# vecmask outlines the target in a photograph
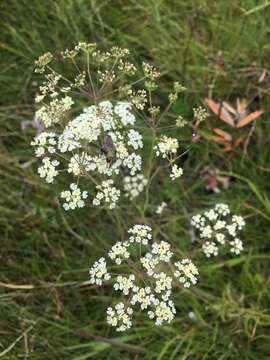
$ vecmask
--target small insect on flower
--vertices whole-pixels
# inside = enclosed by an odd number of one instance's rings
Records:
[[[143,159],[140,152],[144,145],[144,139],[140,131],[144,126],[155,127],[165,115],[169,113],[170,102],[163,112],[160,107],[154,104],[152,94],[158,87],[157,81],[161,73],[153,66],[145,62],[141,63],[142,77],[137,74],[139,69],[128,60],[129,50],[114,46],[106,51],[100,51],[95,43],[78,42],[73,48],[62,51],[60,56],[54,56],[49,52],[41,56],[36,62],[36,71],[43,75],[35,100],[38,107],[35,116],[46,130],[35,137],[31,144],[34,148],[37,157],[45,158],[37,173],[48,182],[53,182],[56,176],[72,178],[69,183],[87,186],[87,180],[91,188],[86,187],[87,193],[91,194],[94,187],[97,191],[95,197],[90,200],[89,204],[114,209],[120,200],[120,191],[113,184],[119,184],[119,177],[124,183],[124,195],[132,200],[136,198],[150,182],[142,176]],[[168,160],[172,170],[171,177],[173,181],[182,175],[182,169],[173,164],[177,158],[177,152],[179,145],[177,139],[163,135],[158,141],[154,138],[156,145],[152,150],[157,156]],[[73,210],[88,204],[88,201],[78,201],[76,205],[68,200],[64,204],[65,210]],[[172,97],[176,99],[179,94],[186,89],[178,82],[174,82]],[[71,62],[76,66],[72,74],[59,73],[59,69],[67,69]],[[57,61],[68,64],[68,66],[59,66],[55,71],[54,66]],[[62,199],[71,197],[68,192],[62,191]],[[54,153],[54,161],[47,157]],[[129,79],[135,74],[139,78]],[[57,168],[61,163],[61,168]]]
[[[70,110],[75,101],[68,95],[63,96],[55,91],[56,85],[61,77],[52,74],[47,75],[47,82],[41,89],[41,94],[43,98],[49,94],[50,99],[48,104],[44,104],[36,113],[36,117],[41,120],[46,127],[55,127],[55,131],[45,131],[35,137],[31,144],[35,148],[35,152],[38,157],[44,156],[48,153],[60,158],[63,168],[61,174],[68,173],[77,178],[83,176],[94,182],[92,176],[88,176],[90,172],[100,175],[107,175],[107,179],[97,186],[98,193],[92,202],[94,206],[107,205],[110,209],[114,209],[120,196],[120,191],[113,186],[112,175],[120,175],[120,168],[127,169],[131,176],[135,176],[137,172],[141,171],[142,163],[142,158],[136,151],[143,148],[142,134],[132,128],[136,120],[132,111],[134,106],[129,102],[117,102],[114,106],[109,100],[102,101],[95,105],[85,107],[81,113],[75,117],[70,119]],[[39,170],[39,175],[51,183],[60,172],[52,168],[60,164],[58,160],[49,163],[49,159],[45,158],[43,165]],[[74,86],[82,85],[85,78],[76,76]],[[74,209],[82,206],[68,206],[64,205],[66,209]]]
[[[191,220],[191,225],[195,227],[199,233],[199,237],[203,242],[202,249],[206,257],[217,256],[219,252],[219,247],[229,245],[231,254],[239,255],[243,250],[243,243],[237,236],[238,232],[245,226],[245,221],[242,216],[235,215],[229,216],[231,212],[227,204],[217,204],[213,209],[206,211],[201,215],[194,215]]]

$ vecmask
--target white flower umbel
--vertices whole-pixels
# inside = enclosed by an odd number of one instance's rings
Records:
[[[171,169],[170,177],[173,181],[183,175],[183,169],[174,163],[177,159],[177,153],[179,146],[178,140],[175,138],[169,137],[163,134],[160,138],[158,143],[154,146],[153,150],[154,150],[157,157],[161,157],[167,160]]]
[[[172,166],[172,170],[170,176],[172,180],[174,180],[182,176],[183,174],[183,169],[179,167],[175,164]]]
[[[133,176],[142,169],[142,157],[135,152],[143,147],[142,136],[138,131],[131,128],[135,123],[135,117],[132,112],[132,107],[131,103],[119,102],[114,105],[109,101],[102,101],[96,105],[92,105],[84,108],[82,112],[74,118],[68,119],[67,114],[73,103],[72,99],[68,95],[64,98],[58,99],[54,99],[47,105],[38,110],[36,116],[43,122],[46,127],[51,127],[58,123],[63,122],[65,126],[55,127],[55,131],[46,131],[35,137],[31,144],[35,149],[36,156],[40,157],[44,156],[48,153],[58,156],[65,169],[70,174],[75,177],[74,182],[81,176],[92,179],[87,173],[95,173],[109,177],[120,174],[120,168],[126,169]],[[106,179],[100,185],[98,196],[94,199],[93,204],[97,206],[104,202],[113,209],[120,195],[119,191],[110,186],[112,179]],[[39,170],[39,175],[49,182],[53,181],[58,172],[53,170],[48,162],[48,158],[45,158],[46,166]],[[137,191],[142,191],[142,186],[147,183],[145,179],[137,187]],[[102,196],[103,191],[103,187],[108,196]],[[137,192],[133,188],[132,195]]]
[[[129,145],[133,147],[133,149],[137,150],[143,148],[142,136],[139,132],[134,130],[135,129],[131,129],[127,134],[128,138],[128,145]]]
[[[115,113],[119,118],[123,126],[127,126],[129,125],[133,126],[134,125],[136,120],[134,115],[132,112],[132,104],[129,102],[118,102],[115,107],[114,110]]]
[[[140,287],[135,287],[133,290],[134,295],[132,297],[130,302],[133,306],[134,305],[138,302],[142,310],[147,309],[147,307],[151,305],[153,302],[155,298],[154,295],[153,295],[150,287],[146,287],[138,288]]]
[[[225,235],[222,233],[216,233],[215,236],[216,241],[222,245],[224,245],[226,241]]]
[[[90,276],[90,283],[93,284],[102,285],[103,281],[108,281],[111,277],[111,276],[107,271],[107,265],[105,259],[103,257],[94,263],[89,272]]]
[[[198,215],[194,215],[191,219],[191,225],[195,227],[196,229],[200,229],[204,227],[206,222],[206,219],[200,214],[196,214]]]
[[[94,199],[93,200],[93,204],[94,206],[98,206],[103,202],[107,205],[108,205],[109,209],[114,209],[116,206],[117,201],[119,200],[120,194],[120,190],[116,189],[113,185],[113,180],[106,180],[96,187],[98,191]]]
[[[110,306],[107,310],[107,320],[108,324],[114,327],[116,327],[116,331],[121,332],[125,331],[131,327],[132,325],[132,317],[133,311],[131,307],[125,307],[124,303],[119,303],[115,305],[114,309]]]
[[[243,250],[243,245],[242,241],[238,239],[238,233],[245,225],[245,221],[242,216],[236,215],[232,215],[228,205],[220,203],[216,205],[213,209],[208,210],[201,214],[193,216],[191,220],[191,225],[195,227],[202,242],[202,249],[206,256],[207,257],[216,256],[218,255],[220,246],[230,246],[230,252],[235,255],[239,255]]]
[[[172,168],[171,177],[173,181],[182,175],[182,169],[175,164],[179,143],[177,138],[170,137],[162,133],[161,120],[169,115],[168,119],[173,118],[173,124],[179,123],[180,115],[169,114],[171,106],[185,89],[178,81],[173,83],[173,92],[169,95],[167,104],[164,111],[152,101],[157,97],[153,94],[158,88],[158,80],[160,73],[153,65],[142,61],[139,69],[129,61],[129,50],[113,47],[105,51],[97,50],[97,44],[80,42],[71,49],[66,49],[56,56],[49,52],[42,55],[35,61],[35,72],[40,75],[41,81],[35,99],[38,108],[35,117],[42,123],[40,127],[47,130],[35,137],[31,144],[37,157],[46,157],[51,154],[62,166],[61,170],[46,174],[46,169],[38,171],[48,182],[52,182],[56,175],[70,179],[69,183],[80,183],[91,195],[95,186],[98,191],[96,197],[88,202],[96,206],[106,205],[113,210],[121,194],[113,186],[108,186],[108,196],[104,195],[103,187],[111,180],[122,188],[120,181],[126,176],[124,182],[125,194],[131,199],[136,198],[147,184],[151,182],[158,172],[153,169],[156,161],[152,161],[153,155],[166,159]],[[151,139],[149,179],[142,178],[143,159],[140,152],[144,145],[142,130],[145,126],[154,131]],[[71,61],[75,70],[67,73]],[[144,210],[151,205],[146,201]],[[162,134],[157,140],[156,133]]]
[[[63,97],[65,98],[58,99],[54,99],[47,105],[41,107],[36,113],[36,117],[43,122],[44,126],[48,128],[49,127],[53,124],[58,123],[63,119],[65,115],[71,108],[71,107],[74,103],[71,97],[67,96]]]
[[[127,277],[125,276],[117,276],[116,283],[115,281],[114,288],[115,290],[119,290],[123,292],[124,295],[128,295],[131,289],[135,288],[134,287],[135,276],[132,274]]]
[[[152,251],[151,249],[152,254],[156,255],[157,257],[160,261],[169,262],[173,254],[171,250],[171,246],[168,242],[162,241],[159,243],[153,243],[152,246]]]
[[[178,141],[176,138],[168,137],[164,135],[160,139],[160,141],[154,148],[156,155],[157,156],[161,156],[162,158],[166,158],[170,155],[175,155],[177,152],[179,146]]]
[[[231,253],[236,254],[234,255],[239,255],[243,250],[243,243],[240,239],[236,238],[230,242],[231,250],[230,248]]]
[[[147,225],[134,225],[133,227],[128,230],[128,234],[132,234],[129,237],[129,242],[131,243],[136,242],[145,245],[147,245],[150,239],[151,241],[152,237],[151,232],[152,231],[151,227]]]
[[[217,256],[218,254],[218,246],[213,242],[206,241],[202,246],[202,250],[204,253],[206,257]]]
[[[50,160],[49,156],[42,159],[42,165],[38,168],[38,172],[41,178],[44,178],[46,182],[51,183],[53,182],[55,177],[59,174],[59,171],[55,169],[60,163],[56,160]]]
[[[194,118],[200,122],[201,122],[205,121],[208,116],[207,110],[204,108],[200,106],[196,108],[193,108]]]
[[[149,276],[153,276],[154,275],[156,266],[159,264],[159,258],[151,253],[146,253],[145,256],[140,258],[140,261],[143,267]]]
[[[31,145],[35,147],[35,153],[37,157],[39,157],[43,156],[47,152],[51,154],[52,154],[56,152],[56,146],[57,142],[56,138],[56,134],[52,132],[43,132],[41,133],[35,137],[31,143]]]
[[[194,285],[196,284],[198,279],[197,278],[199,274],[197,267],[193,264],[191,260],[187,259],[183,259],[182,261],[179,261],[175,263],[175,265],[177,269],[174,273],[174,275],[179,281],[179,282],[183,284],[185,288],[188,288],[192,285],[190,284]]]
[[[111,250],[109,251],[108,256],[113,260],[114,260],[117,265],[120,265],[124,259],[128,259],[130,256],[130,254],[128,250],[128,243],[126,242],[117,242],[116,244],[112,246]]]
[[[175,283],[179,282],[186,288],[196,284],[198,279],[198,269],[188,258],[177,262],[171,262],[173,255],[170,244],[164,241],[150,243],[153,241],[151,228],[147,225],[137,225],[132,226],[128,231],[129,239],[123,242],[119,241],[111,247],[108,253],[108,257],[116,264],[110,268],[114,270],[108,274],[107,270],[107,266],[103,258],[96,262],[90,271],[90,278],[92,283],[98,283],[103,284],[103,280],[110,279],[113,283],[113,289],[121,294],[126,300],[117,305],[108,309],[108,323],[114,327],[119,331],[127,330],[131,325],[131,319],[129,315],[133,314],[135,308],[142,310],[147,310],[147,314],[150,319],[154,319],[156,325],[161,325],[164,323],[170,323],[174,317],[176,312],[172,297],[173,288]],[[136,260],[133,258],[140,253]],[[122,272],[128,270],[127,274]],[[144,244],[143,248],[140,244]]]
[[[87,191],[81,191],[79,187],[74,183],[73,182],[70,186],[70,190],[65,191],[61,192],[61,197],[66,201],[63,203],[63,207],[66,211],[69,210],[73,210],[77,208],[83,208],[85,204],[84,200],[88,197],[88,195]]]
[[[228,205],[227,204],[219,203],[221,204],[217,204],[214,209],[217,213],[223,216],[229,215],[230,214],[230,210]]]
[[[76,154],[70,158],[70,161],[68,165],[68,172],[73,174],[73,175],[77,176],[91,170],[95,170],[96,168],[96,164],[93,160],[92,157],[83,152],[81,155],[77,154]]]
[[[232,217],[232,221],[238,228],[238,230],[242,230],[242,228],[246,225],[245,221],[242,216],[233,215]]]
[[[128,176],[124,177],[124,186],[125,196],[129,197],[130,199],[134,199],[139,196],[139,195],[144,189],[147,184],[148,184],[148,181],[142,174],[138,174],[134,176]]]
[[[155,287],[155,291],[156,293],[160,293],[164,291],[171,290],[172,288],[172,277],[168,276],[163,272],[159,273],[154,275],[154,279],[156,280]]]
[[[133,153],[132,154],[125,157],[123,161],[123,165],[129,169],[130,173],[130,175],[134,175],[139,171],[141,170],[142,164],[142,159],[140,155],[135,155],[137,154]]]
[[[154,309],[148,312],[148,315],[150,319],[155,319],[155,324],[159,326],[163,324],[164,322],[169,323],[174,319],[176,312],[174,304],[171,300],[167,302],[163,301],[159,302]]]

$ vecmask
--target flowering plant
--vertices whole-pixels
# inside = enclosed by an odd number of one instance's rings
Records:
[[[90,282],[93,284],[102,285],[104,281],[114,281],[113,287],[115,291],[120,291],[127,299],[107,309],[107,320],[109,324],[116,328],[117,331],[124,331],[132,326],[132,317],[136,306],[143,310],[147,310],[147,315],[150,319],[154,319],[156,325],[161,325],[165,322],[170,323],[175,315],[176,311],[172,297],[172,293],[173,281],[187,288],[197,283],[197,278],[199,273],[197,268],[190,259],[172,262],[173,254],[170,243],[164,241],[158,242],[154,242],[152,238],[152,228],[146,225],[136,225],[128,230],[129,236],[128,240],[122,242],[118,242],[110,248],[108,256],[115,264],[119,265],[127,262],[129,274],[123,274],[108,272],[107,267],[107,263],[104,257],[101,258],[94,263],[90,270]],[[135,247],[139,248],[139,261],[133,261],[131,254],[131,250],[136,251]]]
[[[227,204],[216,204],[216,206],[212,209],[205,211],[202,215],[200,214],[193,216],[191,220],[191,225],[195,227],[199,233],[199,237],[202,244],[202,249],[206,256],[207,257],[218,256],[219,246],[230,245],[230,253],[238,255],[243,251],[243,242],[237,237],[237,233],[245,227],[245,221],[242,216],[236,215],[232,215],[230,218],[230,210]]]
[[[94,185],[96,193],[91,202],[93,206],[104,205],[110,209],[116,208],[122,191],[114,185],[117,177],[122,179],[125,195],[131,198],[138,196],[148,182],[142,173],[142,157],[141,150],[144,145],[142,133],[147,128],[151,130],[152,142],[148,175],[152,172],[153,155],[166,159],[171,169],[171,177],[173,181],[182,175],[183,171],[177,164],[179,145],[178,139],[162,134],[163,129],[160,125],[179,95],[185,88],[176,82],[172,93],[168,94],[168,105],[163,112],[159,106],[153,106],[153,95],[158,87],[157,80],[161,74],[151,65],[143,62],[141,70],[128,60],[129,50],[115,47],[105,52],[96,49],[96,44],[79,43],[74,49],[61,52],[61,59],[74,67],[74,76],[69,78],[59,73],[52,65],[55,59],[51,53],[44,54],[36,62],[36,72],[40,73],[44,78],[35,102],[41,105],[36,113],[36,118],[41,121],[44,128],[32,141],[36,156],[42,160],[38,170],[39,175],[49,183],[53,183],[58,176],[65,174],[71,179],[69,189],[62,191],[60,195],[65,211],[82,207],[89,203],[89,182]],[[185,121],[171,113],[177,127],[184,125]],[[86,70],[82,69],[86,62]]]
[[[145,200],[143,208],[139,210],[144,223],[135,225],[128,230],[128,240],[116,242],[108,252],[108,259],[116,265],[111,266],[103,256],[97,260],[90,269],[90,283],[102,286],[105,281],[113,282],[114,291],[120,291],[126,299],[107,309],[107,322],[119,331],[124,331],[131,327],[133,314],[136,307],[147,311],[147,317],[154,320],[156,325],[171,322],[176,312],[172,296],[173,286],[182,285],[185,289],[197,283],[199,271],[190,259],[173,260],[174,255],[169,241],[153,241],[152,232],[145,215],[149,205],[149,187],[161,168],[171,168],[170,177],[172,182],[184,174],[177,161],[181,157],[179,139],[166,134],[167,131],[187,125],[187,121],[170,110],[173,104],[185,88],[176,81],[173,86],[173,90],[168,96],[168,104],[162,112],[159,106],[154,105],[154,94],[158,87],[157,80],[161,74],[151,64],[143,63],[140,70],[129,59],[129,50],[116,47],[104,52],[97,49],[95,44],[79,43],[75,48],[61,53],[61,58],[71,66],[75,74],[69,78],[63,75],[52,66],[55,57],[50,53],[43,54],[36,62],[36,72],[45,77],[35,101],[40,105],[35,117],[42,122],[43,130],[35,136],[32,142],[36,156],[42,160],[38,170],[39,176],[49,183],[53,183],[57,177],[64,174],[70,179],[69,188],[62,191],[60,195],[65,210],[73,210],[89,204],[93,206],[104,206],[108,211],[119,207],[121,193],[136,205],[134,201],[141,193],[145,192]],[[229,223],[224,218],[230,214],[229,206],[218,203],[215,208],[200,215],[192,216],[191,224],[199,231],[200,240],[205,241],[201,246],[207,257],[218,254],[218,245],[223,245],[227,242],[231,247],[231,253],[238,255],[243,249],[242,242],[236,236],[237,231],[242,229],[245,223],[242,217],[234,215]],[[202,107],[194,108],[195,127],[208,115]],[[144,146],[145,134],[151,130],[150,153],[143,158],[142,150]],[[155,210],[156,215],[161,216],[168,204],[163,201]],[[167,116],[175,122],[173,126],[161,126]],[[144,172],[144,160],[148,161]],[[90,191],[94,192],[90,200]]]

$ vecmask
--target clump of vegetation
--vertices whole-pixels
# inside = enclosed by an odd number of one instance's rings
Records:
[[[0,148],[1,187],[0,214],[2,261],[0,300],[2,312],[0,354],[4,358],[13,359],[33,357],[63,359],[119,358],[166,359],[188,358],[201,359],[267,359],[270,355],[268,330],[270,323],[268,312],[270,297],[268,282],[269,246],[266,234],[269,226],[270,212],[268,189],[269,167],[269,126],[267,115],[269,110],[268,17],[268,4],[259,5],[253,0],[244,3],[201,1],[194,2],[178,1],[103,2],[93,1],[11,1],[1,4],[1,67]],[[103,204],[93,207],[92,202],[97,193],[96,185],[81,177],[82,191],[89,191],[83,208],[66,211],[62,206],[66,197],[58,196],[64,191],[73,191],[68,188],[76,176],[72,172],[58,173],[53,184],[48,184],[36,174],[41,158],[34,159],[30,143],[35,136],[45,130],[34,116],[38,107],[33,100],[39,92],[38,74],[34,72],[34,61],[50,48],[56,56],[54,70],[71,78],[76,70],[72,59],[59,63],[61,50],[79,42],[97,42],[104,49],[116,45],[133,50],[128,60],[141,72],[140,62],[156,64],[160,70],[159,86],[153,98],[155,105],[165,110],[173,82],[179,81],[186,88],[171,106],[169,113],[162,121],[162,130],[156,129],[159,140],[154,145],[152,165],[165,165],[149,184],[148,163],[143,168],[144,174],[115,174],[115,187],[122,192],[115,209],[107,210]],[[122,310],[122,305],[115,308],[113,294],[120,293],[123,281],[118,281],[119,289],[111,288],[112,278],[101,286],[88,280],[89,268],[118,242],[125,242],[127,228],[145,223],[145,218],[153,231],[153,239],[169,243],[174,250],[176,262],[188,256],[199,268],[199,280],[195,287],[186,288],[179,283],[174,291],[173,300],[177,316],[168,324],[156,327],[151,319],[137,312],[135,325],[123,334],[108,326],[104,309],[112,307],[108,315],[111,322],[115,324],[115,314]],[[219,256],[206,260],[201,249],[208,238],[200,238],[200,229],[190,227],[190,218],[210,209],[218,203],[228,203],[233,213],[245,215],[246,227],[241,236],[245,249],[238,257],[230,258],[222,243],[217,243]],[[213,114],[210,107],[206,121],[198,122],[192,108],[205,108],[205,97],[218,104],[234,106],[238,99],[248,99],[245,116],[260,111],[260,117],[240,128],[219,121],[221,113]],[[152,129],[136,113],[136,130],[144,137],[143,148],[133,150],[144,159],[150,153],[152,146]],[[164,137],[178,139],[177,159],[172,165],[156,153],[163,147]],[[65,121],[80,115],[91,99],[77,95]],[[102,154],[114,161],[115,151],[109,139],[104,139],[98,145]],[[125,262],[119,265],[111,263],[107,268],[114,273],[121,269],[119,276],[131,276]],[[135,244],[131,248],[131,259],[138,257],[140,244]],[[81,49],[78,58],[83,62]],[[62,166],[65,160],[56,159]],[[174,174],[182,176],[174,180]]]

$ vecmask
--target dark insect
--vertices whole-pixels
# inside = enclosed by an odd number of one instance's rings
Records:
[[[112,163],[115,159],[115,154],[116,152],[114,144],[112,139],[110,135],[106,135],[104,139],[104,142],[102,146],[102,152],[105,154],[108,161],[108,162]]]

